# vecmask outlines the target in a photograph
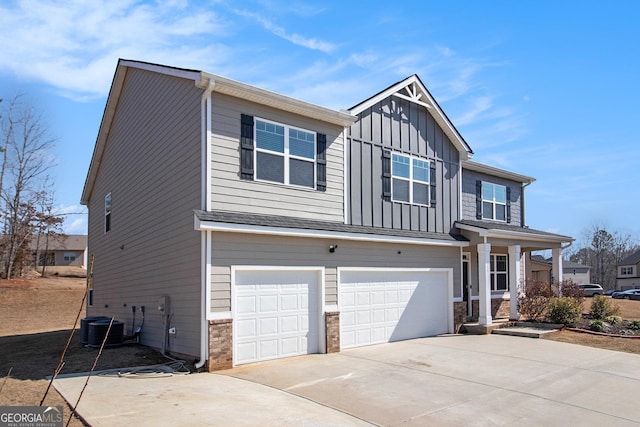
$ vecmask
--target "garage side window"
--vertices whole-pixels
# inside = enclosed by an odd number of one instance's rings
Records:
[[[111,218],[112,202],[112,198],[111,193],[110,193],[105,196],[105,233],[109,232],[111,228]]]
[[[508,264],[507,255],[503,255],[491,254],[491,289],[494,291],[509,291],[508,276]]]

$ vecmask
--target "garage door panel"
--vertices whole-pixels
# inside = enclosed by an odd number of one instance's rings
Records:
[[[240,364],[310,353],[316,353],[319,349],[319,289],[318,272],[313,270],[298,271],[258,270],[245,271],[237,270],[235,276],[234,288],[235,314],[234,353],[235,363]]]
[[[446,272],[437,272],[399,270],[395,271],[341,271],[339,287],[341,310],[341,347],[346,348],[378,343],[435,335],[448,332],[449,303],[448,298],[448,277]]]

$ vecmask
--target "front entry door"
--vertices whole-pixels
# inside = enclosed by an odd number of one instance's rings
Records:
[[[463,256],[462,274],[463,288],[463,301],[466,306],[466,317],[469,321],[473,316],[472,310],[471,291],[471,284],[469,280],[469,268],[470,254],[464,253]]]

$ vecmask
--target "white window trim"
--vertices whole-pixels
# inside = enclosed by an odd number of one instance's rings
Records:
[[[317,132],[302,128],[281,123],[258,117],[254,117],[254,148],[255,181],[279,185],[283,185],[306,189],[317,189]],[[257,132],[257,121],[260,121],[278,126],[284,127],[284,152],[282,153],[269,150],[258,147]],[[284,182],[280,182],[258,179],[258,165],[257,156],[258,152],[276,155],[284,158]],[[298,130],[304,132],[309,133],[314,135],[313,159],[289,154],[289,133],[290,129]],[[306,186],[291,184],[289,170],[290,159],[294,159],[308,162],[313,164],[313,186]]]
[[[621,276],[631,276],[634,274],[633,267],[634,266],[624,266],[622,267],[621,268]],[[625,273],[625,269],[629,269],[629,271]]]
[[[482,210],[482,220],[490,220],[502,222],[507,222],[507,203],[499,202],[495,200],[495,187],[500,187],[504,188],[505,192],[505,198],[507,192],[506,190],[507,186],[486,181],[482,181],[482,187],[486,184],[492,185],[494,188],[493,195],[492,199],[485,199],[484,193],[481,188]],[[496,218],[496,206],[499,205],[504,206],[505,212],[505,218],[504,220]],[[484,205],[485,201],[492,204],[492,218],[485,218]]]
[[[491,288],[491,292],[501,292],[508,293],[510,289],[509,276],[509,259],[507,254],[497,253],[491,253],[490,256],[491,264],[490,273],[491,277],[494,277],[493,284]],[[507,289],[497,289],[497,275],[502,274],[506,276]],[[500,271],[501,272],[497,271],[497,256],[504,256],[506,259],[506,269],[504,272]]]
[[[395,152],[391,152],[391,200],[398,203],[410,204],[412,205],[429,207],[431,201],[430,178],[430,173],[431,163],[429,159]],[[397,179],[409,182],[409,201],[401,200],[394,199],[393,183],[393,179]],[[409,158],[409,178],[399,176],[394,174],[394,164],[393,157],[395,155],[407,158]],[[413,191],[413,186],[414,182],[422,184],[427,186],[427,196],[428,200],[427,204],[414,202]],[[413,161],[414,159],[422,161],[427,163],[427,181],[417,180],[414,179],[414,172]]]

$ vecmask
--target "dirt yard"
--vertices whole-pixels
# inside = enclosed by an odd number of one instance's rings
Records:
[[[0,406],[39,405],[48,385],[45,377],[52,375],[69,336],[77,315],[81,309],[81,318],[86,316],[82,302],[87,280],[81,277],[63,277],[59,276],[26,280],[0,281]],[[115,348],[104,349],[96,370],[149,365],[168,362],[161,354],[149,348],[138,345],[128,345]],[[62,374],[85,372],[90,371],[98,351],[80,345],[77,329],[66,356]],[[65,424],[71,409],[52,386],[43,405],[65,407]],[[72,419],[70,426],[83,426],[79,419]]]
[[[640,338],[616,338],[564,330],[558,332],[545,335],[546,339],[601,348],[606,349],[631,353],[640,354]],[[611,301],[620,308],[619,316],[625,320],[640,320],[640,301],[616,299]],[[583,307],[584,314],[589,314],[592,298],[586,298]]]

